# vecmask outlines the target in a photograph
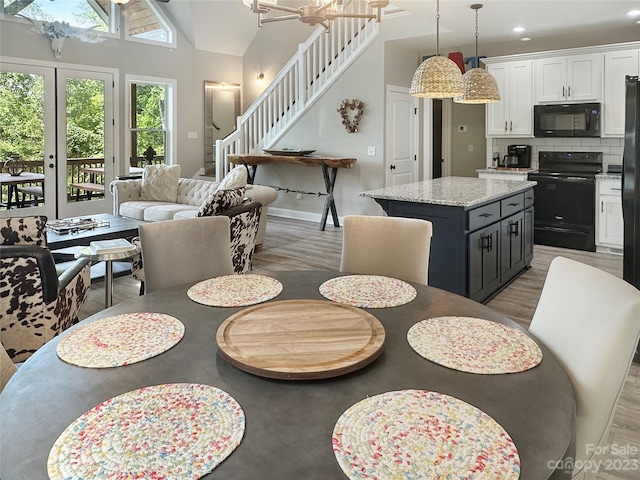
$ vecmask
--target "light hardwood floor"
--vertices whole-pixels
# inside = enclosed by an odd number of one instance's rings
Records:
[[[333,227],[329,222],[324,232],[319,231],[318,224],[275,217],[269,217],[266,239],[263,249],[254,255],[254,273],[265,273],[278,270],[339,270],[342,237],[342,229]],[[577,251],[536,245],[534,249],[534,259],[530,268],[487,304],[491,307],[505,314],[526,328],[533,316],[549,264],[554,257],[560,255],[586,263],[621,277],[622,273],[622,260],[620,256]],[[598,475],[602,480],[636,480],[640,475],[640,365],[633,364],[626,381],[616,413],[610,436],[610,444],[616,455],[607,454]],[[115,279],[113,291],[115,304],[138,295],[139,283],[128,276]],[[92,285],[89,301],[81,313],[82,319],[104,308],[104,285],[100,282]]]

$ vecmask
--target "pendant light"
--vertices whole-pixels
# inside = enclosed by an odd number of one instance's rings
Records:
[[[495,78],[483,68],[476,67],[469,70],[463,76],[464,92],[461,96],[454,98],[454,102],[465,104],[482,104],[495,102],[500,100],[500,93]],[[478,10],[484,5],[480,4],[472,4],[471,9],[475,10],[475,48],[476,60],[479,65],[478,50]]]
[[[449,98],[462,96],[464,92],[464,88],[462,78],[462,74],[457,64],[447,57],[439,56],[439,0],[436,1],[437,6],[436,25],[437,29],[436,36],[436,55],[429,58],[422,62],[414,74],[409,92],[412,96],[424,98]]]

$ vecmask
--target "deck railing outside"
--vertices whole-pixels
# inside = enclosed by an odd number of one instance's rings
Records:
[[[67,174],[66,189],[67,201],[71,203],[78,201],[82,201],[103,196],[97,193],[90,193],[82,190],[78,195],[75,189],[70,186],[74,183],[93,183],[104,184],[104,175],[100,173],[91,173],[84,170],[88,168],[100,168],[104,167],[104,158],[75,158],[71,159],[67,159]],[[24,171],[27,172],[44,174],[44,161],[40,160],[28,160],[24,162],[25,166]],[[2,183],[1,190],[1,195],[0,210],[6,210],[6,206],[8,202],[8,186]],[[156,156],[151,164],[164,164],[164,156]],[[21,187],[40,186],[40,182],[25,182],[20,184]],[[140,157],[137,163],[140,165],[150,164],[144,157]],[[0,172],[6,173],[3,163],[0,163]],[[20,208],[20,204],[11,206],[16,208]]]

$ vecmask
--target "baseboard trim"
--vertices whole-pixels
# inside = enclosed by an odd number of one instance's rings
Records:
[[[269,206],[268,211],[268,215],[273,216],[297,220],[307,221],[317,223],[319,224],[321,220],[321,214],[310,212],[286,209]],[[333,221],[331,215],[328,215],[326,227],[333,226]],[[338,217],[341,226],[343,222],[343,217]]]

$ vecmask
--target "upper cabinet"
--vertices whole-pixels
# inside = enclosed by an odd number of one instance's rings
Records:
[[[625,130],[625,75],[640,75],[640,50],[628,50],[616,52],[608,52],[604,54],[604,85],[603,120],[603,126],[602,130],[603,136],[624,136]]]
[[[602,95],[602,75],[603,53],[556,57],[539,59],[534,61],[535,79],[535,103],[588,102],[600,102]]]
[[[500,92],[501,100],[498,102],[487,104],[486,113],[486,136],[507,136],[528,137],[533,135],[532,115],[533,111],[532,76],[532,61],[520,61],[490,64],[486,68],[495,78]]]

